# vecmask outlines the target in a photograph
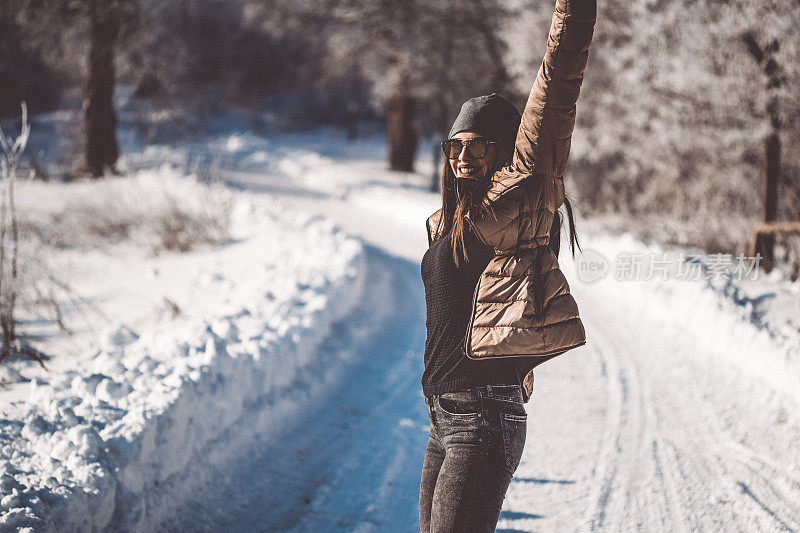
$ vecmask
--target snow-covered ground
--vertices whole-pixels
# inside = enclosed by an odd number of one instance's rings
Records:
[[[46,219],[46,210],[74,212],[99,196],[107,210],[121,209],[129,216],[139,206],[155,220],[169,196],[207,211],[224,206],[230,210],[230,238],[226,243],[202,246],[190,252],[151,254],[159,239],[138,219],[135,234],[124,244],[106,244],[102,249],[79,247],[60,251],[51,247],[28,249],[27,259],[46,253],[47,270],[68,283],[62,292],[78,302],[62,302],[63,322],[75,330],[71,336],[61,334],[48,322],[22,319],[23,331],[39,333],[41,350],[53,355],[46,370],[20,361],[4,365],[5,380],[17,382],[2,388],[2,526],[82,531],[110,527],[150,531],[210,474],[209,464],[218,465],[252,446],[257,435],[268,434],[305,403],[318,396],[346,358],[330,359],[320,349],[331,330],[360,300],[366,273],[363,246],[320,217],[289,212],[265,197],[207,187],[166,167],[97,183],[62,185],[31,183],[19,188],[23,220]]]
[[[179,147],[152,147],[129,156],[125,190],[147,189],[154,179],[231,212],[229,239],[189,251],[152,253],[154,237],[146,231],[123,243],[89,249],[47,249],[47,263],[85,304],[86,326],[70,337],[53,330],[52,323],[31,324],[47,334],[41,346],[54,355],[47,373],[23,362],[12,363],[24,380],[1,390],[2,528],[257,531],[418,531],[417,497],[429,421],[420,386],[426,315],[418,264],[427,245],[423,222],[441,200],[426,190],[433,164],[424,152],[417,175],[386,172],[384,145],[376,136],[350,143],[337,131],[310,134],[268,138],[250,133],[228,133]],[[682,262],[682,250],[607,232],[600,221],[580,219],[578,229],[584,251],[574,263],[564,244],[560,258],[587,329],[587,344],[539,367],[530,403],[526,449],[507,496],[497,531],[654,530],[800,530],[800,303],[797,286],[777,274],[741,280],[718,277],[713,256]],[[666,279],[628,280],[615,269],[619,258],[650,254],[671,265]],[[31,185],[28,198],[81,196],[84,186]],[[176,175],[184,165],[200,160],[200,176],[217,182],[209,188]],[[596,280],[578,267],[601,262],[610,268]],[[680,279],[675,268],[697,265],[700,279]]]

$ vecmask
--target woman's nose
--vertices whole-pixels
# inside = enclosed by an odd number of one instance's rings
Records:
[[[473,159],[470,154],[468,149],[468,145],[464,144],[462,147],[461,151],[458,158],[460,160],[471,160]]]

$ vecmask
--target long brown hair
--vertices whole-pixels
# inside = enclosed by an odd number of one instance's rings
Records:
[[[456,266],[459,268],[462,257],[465,262],[469,260],[464,242],[465,228],[465,217],[469,212],[472,217],[480,211],[480,215],[491,214],[491,208],[482,202],[488,189],[490,181],[488,176],[479,180],[474,188],[459,185],[450,165],[449,159],[444,158],[441,183],[442,199],[442,213],[435,233],[436,241],[449,232]]]
[[[465,215],[471,212],[470,216],[492,214],[491,206],[482,202],[490,183],[488,177],[480,180],[475,188],[471,189],[466,187],[457,190],[457,180],[448,161],[445,157],[443,165],[441,182],[442,200],[442,213],[434,234],[434,241],[438,240],[449,232],[456,266],[460,269],[460,257],[467,263],[469,260],[464,243],[465,225]],[[576,231],[571,201],[566,195],[564,200],[569,226],[569,241],[571,253],[574,259],[576,246],[581,250]],[[557,258],[560,250],[560,233],[563,217],[561,211],[556,211],[550,231],[550,247]]]

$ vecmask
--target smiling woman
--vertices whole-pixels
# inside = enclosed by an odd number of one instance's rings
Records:
[[[427,328],[422,385],[431,423],[420,488],[420,524],[422,532],[494,531],[507,488],[521,458],[526,436],[526,412],[524,406],[532,394],[533,367],[586,342],[576,303],[557,261],[558,245],[550,247],[551,228],[557,236],[560,226],[556,213],[565,200],[562,176],[567,158],[579,92],[595,21],[596,0],[558,0],[551,26],[546,54],[522,116],[509,101],[494,93],[465,101],[442,149],[447,160],[442,171],[442,207],[427,219],[429,247],[422,259],[421,272],[425,288]]]

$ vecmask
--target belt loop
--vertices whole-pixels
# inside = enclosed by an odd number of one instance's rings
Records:
[[[491,397],[492,393],[491,392],[491,385],[487,385],[486,387],[487,391],[487,396]]]

